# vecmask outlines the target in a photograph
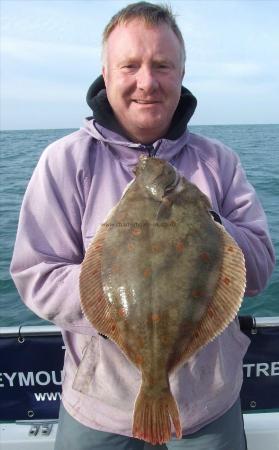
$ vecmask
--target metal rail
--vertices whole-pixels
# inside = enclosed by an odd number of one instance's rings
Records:
[[[279,317],[277,316],[274,317],[264,317],[254,318],[255,322],[256,328],[270,327],[274,327],[279,326]]]
[[[0,336],[4,337],[8,337],[31,336],[48,336],[59,335],[61,334],[61,330],[56,326],[52,325],[45,325],[33,326],[19,325],[21,326],[0,327]]]
[[[56,336],[61,334],[61,330],[57,326],[51,325],[43,325],[35,326],[19,325],[21,326],[0,327],[0,337],[9,337],[32,336]],[[240,325],[242,330],[250,330],[258,328],[279,327],[279,316],[267,317],[240,316],[239,316]]]

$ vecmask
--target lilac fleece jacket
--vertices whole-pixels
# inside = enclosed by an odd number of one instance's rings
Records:
[[[133,405],[140,385],[141,376],[113,342],[100,336],[84,317],[81,311],[79,297],[79,273],[84,254],[98,227],[121,196],[124,189],[134,176],[132,170],[144,148],[102,127],[92,120],[87,120],[84,128],[53,143],[44,151],[30,181],[23,201],[11,267],[11,274],[24,303],[39,316],[53,322],[61,328],[66,348],[64,368],[63,403],[68,412],[84,425],[100,430],[131,435]],[[170,161],[189,180],[197,185],[208,197],[212,204],[212,209],[220,215],[223,225],[239,244],[245,256],[247,272],[247,296],[254,296],[265,287],[274,266],[274,254],[264,213],[253,188],[247,181],[237,155],[218,141],[200,136],[186,131],[176,142],[164,139],[155,142],[156,156]],[[182,426],[184,434],[192,433],[223,414],[229,409],[238,397],[242,382],[242,360],[250,340],[240,332],[238,324],[235,320],[223,333],[194,356],[170,378],[171,388],[180,409]],[[76,373],[86,349],[90,355],[90,377],[84,385],[73,386]]]

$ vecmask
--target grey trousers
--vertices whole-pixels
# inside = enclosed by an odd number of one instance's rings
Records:
[[[147,444],[140,440],[116,434],[94,430],[83,425],[69,415],[61,403],[59,418],[59,422],[55,446],[55,450],[168,450],[247,450],[246,440],[239,398],[231,409],[218,419],[193,434],[185,436],[181,439],[173,439],[164,445],[155,446]]]

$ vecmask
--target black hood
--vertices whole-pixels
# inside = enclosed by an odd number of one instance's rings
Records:
[[[88,91],[86,98],[87,103],[92,110],[94,119],[101,125],[119,134],[123,134],[123,131],[114,114],[107,97],[103,76],[101,75],[93,82]],[[196,99],[189,90],[182,86],[181,91],[181,97],[171,123],[169,130],[164,138],[172,140],[176,140],[185,132],[187,125],[195,110],[197,103]]]

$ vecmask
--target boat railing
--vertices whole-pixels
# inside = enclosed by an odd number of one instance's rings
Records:
[[[60,328],[54,325],[18,325],[20,326],[0,327],[0,336],[5,337],[14,337],[19,336],[17,337],[30,336],[53,336],[61,334]]]
[[[18,336],[20,340],[20,338],[24,336],[53,336],[61,334],[60,328],[54,325],[23,325],[16,326],[0,327],[0,336],[5,337],[14,337]],[[242,331],[250,331],[252,332],[258,328],[262,328],[279,327],[279,316],[265,317],[256,317],[249,315],[238,316],[240,327]]]
[[[26,324],[0,328],[0,353],[1,357],[0,384],[0,402],[3,407],[0,411],[0,421],[23,420],[50,420],[57,419],[60,401],[63,375],[63,364],[65,347],[62,338],[60,329],[55,325],[45,324],[35,326]],[[243,362],[243,384],[241,394],[242,408],[244,412],[279,411],[279,317],[257,317],[240,315],[238,318],[241,330],[250,338],[250,344]]]

